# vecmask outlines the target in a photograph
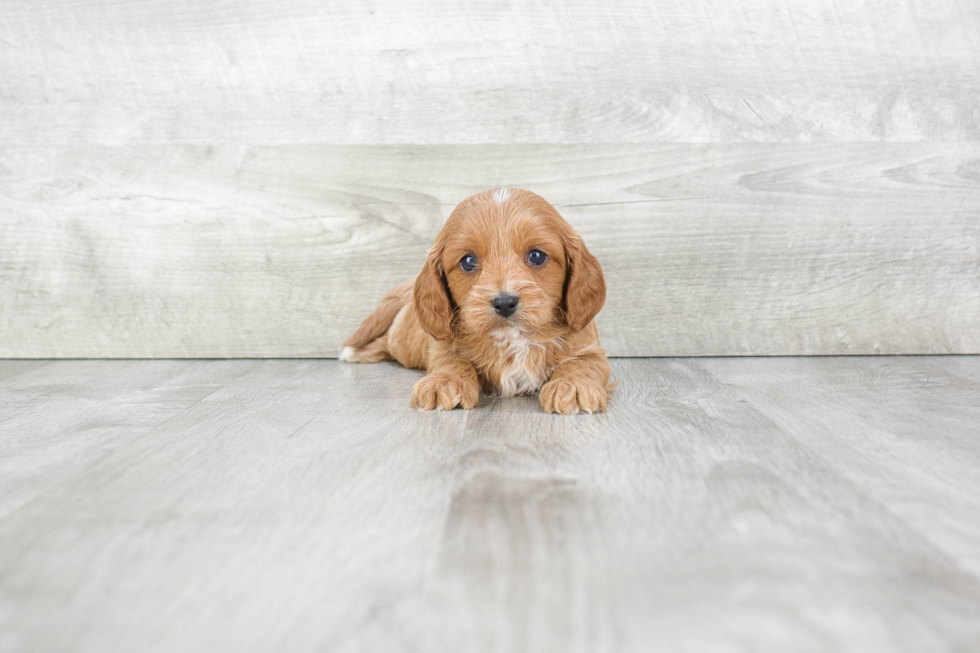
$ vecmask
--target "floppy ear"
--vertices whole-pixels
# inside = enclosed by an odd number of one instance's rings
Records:
[[[565,239],[567,266],[564,301],[567,321],[572,330],[579,331],[589,324],[604,305],[606,290],[602,269],[597,259],[588,251],[579,235],[573,231]]]
[[[452,338],[451,323],[453,312],[447,283],[442,268],[441,255],[434,247],[429,253],[428,258],[421,272],[416,279],[414,289],[414,300],[417,317],[424,331],[437,340],[446,340]]]

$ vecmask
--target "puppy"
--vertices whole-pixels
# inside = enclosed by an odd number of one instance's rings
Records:
[[[393,289],[343,346],[340,359],[355,362],[378,362],[394,359],[409,368],[424,368],[428,374],[415,384],[410,403],[421,410],[475,407],[481,391],[507,396],[538,393],[544,411],[566,414],[605,412],[612,387],[609,382],[610,368],[593,319],[604,304],[606,291],[601,265],[585,246],[579,234],[542,197],[525,190],[498,188],[477,194],[458,204],[441,230],[420,274]]]

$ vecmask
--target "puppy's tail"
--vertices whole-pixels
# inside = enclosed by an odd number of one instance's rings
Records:
[[[387,332],[400,310],[408,303],[413,291],[415,278],[412,278],[397,286],[389,292],[371,315],[366,318],[352,336],[343,343],[339,358],[344,361],[357,362],[379,362],[393,360],[387,346]]]

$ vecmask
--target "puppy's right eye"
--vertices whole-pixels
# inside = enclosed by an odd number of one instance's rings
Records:
[[[478,261],[475,255],[471,254],[467,254],[461,259],[460,264],[461,269],[467,272],[471,272],[477,267]]]

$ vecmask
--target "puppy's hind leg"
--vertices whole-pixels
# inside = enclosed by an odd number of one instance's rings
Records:
[[[399,313],[409,302],[414,286],[414,277],[397,286],[388,293],[374,312],[365,319],[355,333],[343,343],[339,358],[343,361],[370,363],[394,360],[388,348],[388,332]]]
[[[346,346],[342,347],[339,357],[341,361],[364,363],[375,363],[393,360],[393,357],[388,350],[387,333],[384,334],[362,347],[358,347]]]

